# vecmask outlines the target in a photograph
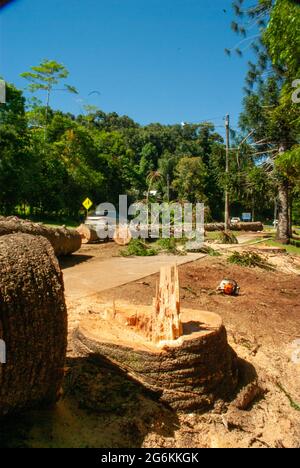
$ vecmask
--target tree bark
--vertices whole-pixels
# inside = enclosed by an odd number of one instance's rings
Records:
[[[278,197],[279,205],[278,203],[279,212],[277,232],[277,237],[276,235],[277,240],[284,244],[289,244],[290,235],[289,212],[289,194],[288,185],[286,181],[280,181],[278,188]]]
[[[235,391],[238,379],[236,354],[228,344],[226,331],[221,319],[216,314],[188,309],[182,309],[182,317],[183,335],[179,340],[162,342],[161,346],[156,346],[145,338],[133,327],[125,324],[131,321],[119,322],[110,316],[103,320],[99,314],[84,319],[73,333],[74,345],[76,351],[79,355],[92,357],[101,365],[108,364],[117,370],[123,372],[159,396],[160,401],[169,404],[174,410],[189,411],[210,407],[217,399],[229,399]],[[138,306],[140,314],[144,312],[149,316],[151,307]],[[137,317],[134,309],[132,317]]]
[[[0,236],[20,232],[30,234],[36,236],[42,236],[49,240],[55,252],[56,256],[68,255],[80,249],[81,245],[81,236],[75,229],[66,229],[65,227],[57,228],[49,228],[40,223],[33,223],[27,220],[23,220],[16,217],[0,217]]]
[[[0,339],[6,344],[6,363],[0,364],[0,416],[13,412],[55,402],[58,397],[62,382],[67,343],[67,312],[64,297],[64,291],[62,274],[50,243],[46,239],[19,233],[0,237]]]
[[[260,222],[241,222],[234,224],[230,224],[230,230],[243,231],[263,231],[263,224]],[[205,231],[209,232],[216,231],[224,231],[225,227],[224,223],[209,223],[204,225]]]

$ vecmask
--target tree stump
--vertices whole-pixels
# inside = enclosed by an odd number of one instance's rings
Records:
[[[91,355],[123,371],[149,389],[157,393],[161,400],[177,410],[190,410],[204,408],[211,405],[218,398],[228,399],[237,385],[237,365],[235,352],[228,345],[226,332],[220,316],[211,312],[189,309],[180,309],[177,269],[173,272],[162,269],[160,285],[155,298],[153,307],[126,305],[104,308],[100,314],[93,314],[83,320],[74,332],[74,344],[78,353],[85,356]]]
[[[55,256],[61,256],[68,255],[80,249],[81,245],[81,235],[74,229],[66,229],[65,227],[55,228],[51,228],[47,227],[41,223],[34,223],[30,221],[11,216],[12,217],[0,217],[0,236],[16,233],[23,233],[35,236],[43,236],[50,242],[55,252]]]
[[[8,413],[57,401],[63,377],[67,342],[67,314],[65,302],[62,274],[50,243],[44,237],[36,237],[25,234],[15,234],[0,237],[0,337],[6,348],[6,364],[0,364],[0,417]]]

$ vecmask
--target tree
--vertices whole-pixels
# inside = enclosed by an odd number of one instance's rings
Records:
[[[28,138],[27,125],[25,113],[25,100],[21,91],[17,90],[13,85],[6,83],[6,103],[0,105],[0,146],[1,150],[0,155],[0,205],[5,214],[10,212],[17,204],[21,204],[24,198],[24,193],[31,163],[31,155],[27,152],[28,142]]]
[[[175,174],[175,178],[172,185],[178,194],[179,200],[186,200],[194,203],[206,201],[205,190],[205,185],[207,174],[206,168],[201,158],[197,157],[182,157],[176,167]]]
[[[296,48],[292,42],[292,38],[297,30],[295,26],[299,21],[300,9],[288,0],[257,0],[256,4],[249,9],[242,10],[243,0],[234,4],[235,11],[238,17],[246,16],[256,22],[258,30],[253,41],[251,37],[247,39],[257,54],[257,64],[249,63],[249,69],[246,79],[247,85],[246,92],[248,96],[244,101],[244,110],[240,120],[242,129],[246,132],[251,132],[251,140],[260,158],[264,157],[269,162],[268,167],[274,166],[274,161],[280,154],[290,150],[299,140],[299,122],[298,111],[292,101],[291,84],[291,72],[299,69],[299,38],[296,38]],[[273,172],[277,180],[279,207],[279,219],[277,236],[280,241],[288,244],[291,233],[291,208],[289,180],[277,171]],[[235,23],[232,28],[240,33],[242,26]],[[267,80],[263,79],[262,73],[268,75]],[[244,27],[244,35],[248,35]]]
[[[54,88],[63,81],[68,78],[69,73],[65,66],[53,60],[44,60],[37,66],[32,66],[30,71],[21,73],[21,76],[31,83],[28,86],[29,91],[33,92],[42,91],[46,92],[45,108],[46,106],[45,121],[45,127],[48,122],[48,115],[51,93],[54,91],[64,91],[77,94],[76,88],[65,83],[63,83],[63,88]]]

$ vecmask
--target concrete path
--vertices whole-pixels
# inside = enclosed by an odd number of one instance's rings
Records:
[[[80,263],[71,267],[64,269],[63,272],[65,287],[65,294],[67,298],[78,299],[95,294],[104,290],[123,285],[129,282],[138,280],[155,273],[159,272],[161,266],[171,265],[175,263],[180,265],[194,261],[206,256],[205,254],[197,253],[190,253],[184,256],[164,255],[149,257],[133,257],[129,258],[115,257],[103,260],[95,258],[91,261]]]

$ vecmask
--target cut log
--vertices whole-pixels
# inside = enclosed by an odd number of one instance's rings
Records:
[[[92,226],[84,225],[86,224],[82,224],[76,229],[79,234],[80,234],[82,241],[83,244],[93,243],[99,241],[99,238],[95,229],[92,228]]]
[[[16,233],[24,233],[36,236],[43,236],[50,242],[55,252],[56,256],[61,256],[68,255],[80,249],[81,245],[81,235],[74,229],[66,229],[65,227],[55,228],[47,227],[41,223],[34,223],[30,221],[17,218],[18,217],[0,217],[0,236]]]
[[[129,244],[132,238],[132,236],[129,227],[126,225],[120,225],[116,227],[113,237],[114,242],[115,242],[119,245],[124,246]]]
[[[67,314],[65,302],[62,274],[50,243],[44,238],[19,233],[0,237],[0,338],[6,346],[6,363],[0,365],[0,416],[13,412],[55,402],[58,397],[63,377],[67,342]]]
[[[231,224],[230,226],[230,230],[241,231],[251,231],[255,232],[259,231],[263,231],[263,224],[260,222],[241,222],[239,223]],[[221,231],[225,230],[224,223],[206,223],[204,227],[207,232],[217,231]]]
[[[235,224],[231,224],[230,227],[231,230],[244,231],[251,231],[255,232],[259,231],[263,231],[263,226],[262,222],[242,222]]]
[[[225,223],[208,223],[204,225],[205,231],[209,232],[218,231],[223,231],[225,229],[224,224]]]

